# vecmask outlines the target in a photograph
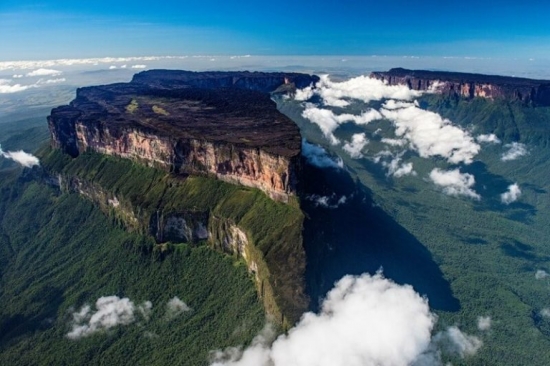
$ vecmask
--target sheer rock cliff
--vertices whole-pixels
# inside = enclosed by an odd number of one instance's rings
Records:
[[[400,68],[395,68],[385,72],[372,72],[371,77],[381,80],[390,85],[407,85],[410,89],[423,91],[431,89],[441,94],[466,98],[473,98],[477,97],[489,99],[502,99],[520,102],[524,104],[536,106],[550,106],[550,82],[546,80],[539,80],[502,76],[439,71],[411,70]]]
[[[261,189],[273,199],[286,202],[289,196],[295,194],[300,167],[301,139],[298,127],[289,119],[278,111],[269,93],[289,92],[316,82],[318,77],[301,74],[233,72],[210,72],[202,73],[167,70],[153,70],[137,74],[131,82],[77,89],[77,97],[68,105],[55,108],[48,119],[53,145],[74,157],[89,149],[105,154],[120,156],[165,169],[178,174],[206,174],[225,181]]]

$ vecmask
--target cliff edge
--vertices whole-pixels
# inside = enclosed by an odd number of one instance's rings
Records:
[[[427,90],[432,89],[437,93],[465,98],[473,98],[477,97],[489,99],[502,99],[520,102],[527,105],[538,106],[550,106],[550,80],[538,80],[503,76],[450,72],[418,70],[411,70],[400,68],[395,68],[385,72],[372,72],[371,77],[384,81],[389,85],[405,85],[414,90]]]
[[[197,72],[166,70],[153,70],[136,74],[131,82],[77,89],[76,98],[68,105],[53,109],[48,119],[53,146],[75,157],[89,148],[103,154],[114,155],[139,161],[179,174],[202,174],[214,176],[221,180],[261,189],[273,199],[286,202],[296,192],[297,176],[300,169],[301,138],[298,127],[288,118],[279,112],[269,93],[289,92],[316,82],[318,77],[303,74],[287,73],[231,72]]]

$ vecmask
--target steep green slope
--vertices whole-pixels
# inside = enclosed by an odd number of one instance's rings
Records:
[[[286,204],[276,203],[258,190],[244,188],[205,177],[172,178],[168,173],[125,160],[94,154],[83,154],[76,160],[49,148],[36,149],[48,139],[47,127],[42,117],[1,122],[0,127],[0,142],[6,150],[22,150],[35,153],[41,158],[41,169],[23,170],[12,161],[0,157],[0,365],[88,364],[199,365],[208,364],[209,351],[239,344],[246,345],[265,323],[266,310],[275,323],[287,327],[299,317],[307,302],[301,286],[304,262],[301,244],[303,215],[296,201]],[[67,337],[74,323],[72,315],[87,305],[93,306],[103,296],[129,298],[136,306],[150,300],[153,308],[148,320],[137,313],[134,322],[76,340]],[[196,220],[209,219],[206,227],[212,234],[210,238],[189,238],[187,244],[161,227],[175,217],[185,218],[191,226]],[[175,295],[193,309],[169,321],[166,316],[167,304]],[[120,206],[108,204],[110,197],[118,197]],[[246,242],[231,242],[243,233]]]
[[[106,216],[90,202],[76,194],[59,194],[57,190],[9,171],[3,171],[0,178],[0,258],[1,270],[0,293],[0,365],[102,364],[162,365],[171,364],[199,365],[207,364],[209,350],[249,341],[263,324],[264,314],[244,262],[201,246],[197,247],[181,244],[169,255],[160,255],[152,239],[135,233],[129,233]],[[114,328],[106,334],[102,332],[73,341],[65,336],[71,329],[71,313],[87,304],[92,305],[99,297],[111,295],[128,298],[136,304],[151,300],[153,306],[149,321],[142,319],[131,324]],[[175,296],[186,302],[193,309],[170,320],[165,317],[167,301]]]
[[[169,221],[184,220],[189,227],[194,227],[193,232],[202,227],[208,230],[210,237],[202,239],[217,249],[242,256],[255,277],[257,287],[267,312],[277,324],[287,327],[295,322],[306,308],[307,302],[303,289],[304,252],[302,248],[302,229],[303,215],[296,202],[285,204],[274,201],[258,190],[230,184],[204,177],[175,178],[166,173],[131,161],[89,152],[73,159],[56,150],[48,149],[41,153],[43,167],[53,176],[60,175],[63,189],[81,192],[129,229],[142,234],[151,234],[162,242],[168,242],[171,238],[166,228]],[[173,245],[161,245],[165,253],[176,247]],[[198,238],[187,239],[192,242],[201,242]]]

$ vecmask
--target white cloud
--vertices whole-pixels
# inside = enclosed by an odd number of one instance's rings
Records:
[[[306,100],[315,94],[319,95],[322,98],[325,105],[337,107],[344,107],[350,104],[348,99],[354,99],[362,101],[366,103],[376,100],[387,99],[410,100],[423,94],[423,92],[412,90],[403,85],[390,86],[379,80],[365,76],[360,76],[341,82],[335,82],[331,81],[328,75],[322,75],[319,82],[315,86],[315,88],[309,88],[301,93],[297,93],[299,100]]]
[[[61,74],[62,72],[58,70],[42,68],[40,68],[25,74],[29,77],[42,76],[56,76]]]
[[[303,117],[318,125],[322,132],[332,145],[335,145],[340,143],[339,139],[334,136],[334,131],[342,124],[348,122],[353,122],[360,125],[365,125],[374,120],[383,118],[378,111],[371,109],[359,115],[345,114],[337,115],[333,112],[331,110],[318,108],[311,104],[308,104],[302,114]]]
[[[418,174],[414,171],[412,163],[402,163],[402,156],[404,155],[405,151],[398,153],[393,153],[388,150],[382,150],[376,154],[372,160],[376,163],[381,163],[381,165],[387,169],[386,176],[392,176],[396,178],[402,177],[408,175],[414,175]]]
[[[446,353],[457,355],[463,358],[475,355],[484,343],[477,337],[463,333],[457,326],[451,326],[446,331],[440,332],[434,336],[433,342],[438,345],[441,350]]]
[[[399,137],[407,139],[420,156],[425,158],[435,156],[440,156],[445,158],[451,163],[455,164],[461,162],[467,164],[471,163],[473,159],[480,151],[480,147],[467,132],[456,126],[452,125],[451,121],[442,118],[439,114],[421,109],[415,106],[408,107],[391,110],[385,109],[380,110],[383,116],[393,122],[396,127],[395,134]]]
[[[535,274],[535,278],[538,280],[543,279],[549,276],[550,276],[550,274],[547,272],[543,270],[537,270]]]
[[[7,94],[19,92],[26,90],[32,87],[35,87],[32,85],[25,85],[17,84],[11,85],[3,83],[0,82],[0,94]]]
[[[144,69],[148,66],[142,64],[138,64],[136,65],[132,65],[131,68],[134,69]]]
[[[487,331],[491,328],[492,322],[492,320],[490,316],[480,316],[479,318],[478,316],[478,321],[477,326],[480,331]]]
[[[494,134],[484,134],[476,136],[476,140],[480,143],[492,143],[497,144],[501,143],[501,140]]]
[[[309,86],[302,89],[297,89],[295,94],[294,96],[295,100],[300,101],[306,101],[310,99],[314,94],[312,85]]]
[[[479,200],[480,196],[472,188],[475,183],[475,179],[473,175],[466,173],[461,173],[459,169],[445,171],[435,168],[430,173],[430,180],[437,185],[443,188],[443,192],[448,195],[455,196],[464,196]]]
[[[409,285],[398,285],[379,274],[372,276],[366,274],[359,276],[344,276],[327,295],[319,314],[309,313],[304,314],[298,324],[285,335],[279,336],[271,345],[267,345],[265,336],[258,339],[248,348],[242,352],[234,348],[215,353],[213,365],[252,366],[309,366],[313,365],[322,366],[407,365],[417,358],[430,344],[431,331],[436,321],[436,316],[431,313],[426,299],[417,294]]]
[[[184,313],[192,310],[186,303],[181,300],[176,296],[169,300],[166,306],[166,318],[169,320],[173,319],[178,316]]]
[[[329,156],[326,150],[320,146],[312,144],[303,139],[302,142],[302,154],[310,164],[320,168],[333,168],[338,169],[343,168],[343,162],[340,158],[336,159],[336,160]]]
[[[410,163],[401,163],[401,157],[396,157],[389,162],[391,163],[382,163],[388,170],[387,175],[392,176],[397,178],[402,177],[408,175],[416,175],[416,173],[413,169],[413,164],[409,162]]]
[[[127,68],[127,65],[125,64],[123,65],[121,65],[120,68],[123,69]]]
[[[517,159],[520,157],[528,154],[528,152],[525,145],[521,143],[516,142],[512,142],[514,143],[504,145],[505,147],[509,149],[509,150],[502,154],[501,159],[503,161],[509,161]]]
[[[0,94],[5,94],[21,92],[31,88],[35,88],[45,84],[53,84],[62,82],[66,81],[65,78],[58,78],[56,79],[47,79],[49,80],[40,79],[33,84],[27,85],[15,84],[11,84],[11,80],[4,79],[0,79]]]
[[[147,301],[142,304],[137,306],[128,298],[120,298],[117,296],[108,296],[106,297],[100,297],[96,302],[95,306],[96,310],[92,312],[92,308],[88,305],[83,306],[79,311],[72,313],[73,321],[72,330],[67,334],[67,338],[75,340],[121,325],[128,325],[132,323],[136,320],[135,314],[137,310],[147,321],[152,305],[151,301]]]
[[[404,146],[407,144],[407,140],[403,139],[381,138],[381,142],[387,144],[391,146],[395,146],[400,147]]]
[[[15,74],[12,76],[15,80],[17,78],[21,78],[25,76],[21,74]]]
[[[388,99],[379,111],[372,109],[359,115],[345,114],[336,115],[333,111],[308,103],[301,116],[318,125],[325,136],[333,145],[340,144],[339,140],[334,134],[335,130],[342,124],[348,122],[365,125],[375,120],[385,118],[391,121],[396,128],[395,133],[398,139],[387,139],[382,142],[394,145],[410,143],[412,148],[418,152],[420,156],[425,158],[439,156],[446,158],[452,164],[462,163],[469,164],[480,151],[480,147],[468,132],[453,124],[450,120],[442,118],[439,114],[421,109],[416,101],[408,102],[412,99],[432,90],[423,92],[411,90],[405,85],[390,86],[379,80],[361,76],[342,82],[332,82],[326,74],[314,87],[308,87],[296,93],[297,100],[306,100],[317,94],[323,99],[325,105],[343,107],[350,105],[348,100],[354,99],[366,102],[377,100]]]
[[[117,66],[115,65],[111,65],[110,67],[109,65],[109,70],[117,69]]]
[[[382,106],[384,108],[390,110],[405,108],[415,106],[419,106],[417,101],[411,102],[395,101],[397,100],[390,99],[385,102]]]
[[[141,62],[148,61],[171,60],[182,60],[188,58],[188,56],[139,56],[137,57],[115,57],[93,58],[71,59],[40,60],[30,61],[6,61],[0,62],[0,71],[5,70],[24,70],[42,68],[48,68],[68,66],[83,65],[113,64],[116,63]]]
[[[319,126],[325,137],[329,140],[331,144],[336,145],[341,141],[334,136],[333,132],[338,128],[339,124],[333,112],[329,110],[310,106],[305,109],[302,114],[303,117],[308,119]]]
[[[31,154],[29,154],[21,150],[13,152],[12,151],[4,152],[0,145],[0,156],[3,156],[5,158],[10,159],[16,162],[25,167],[29,168],[39,164],[39,159]]]
[[[507,205],[511,203],[516,201],[521,195],[521,191],[517,183],[515,183],[509,186],[508,185],[508,190],[500,195],[501,199],[501,202]]]
[[[361,158],[364,156],[361,152],[364,147],[370,142],[366,137],[365,133],[360,133],[352,135],[352,140],[344,144],[343,148],[351,157],[355,159]]]
[[[54,79],[49,79],[45,80],[41,79],[36,83],[38,84],[55,84],[64,82],[67,80],[64,78],[58,78]]]
[[[315,203],[315,206],[333,209],[337,208],[341,205],[345,204],[349,198],[344,195],[338,198],[335,193],[330,196],[310,195],[306,197],[306,199]]]

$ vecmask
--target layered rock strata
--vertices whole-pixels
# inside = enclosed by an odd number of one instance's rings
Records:
[[[230,72],[215,72],[199,73],[183,71],[155,70],[137,74],[131,82],[78,89],[76,97],[69,105],[55,108],[48,119],[53,145],[74,157],[89,149],[105,154],[120,156],[165,169],[178,174],[207,174],[222,180],[260,189],[276,200],[287,201],[289,196],[295,194],[300,168],[301,139],[298,127],[288,118],[277,111],[276,105],[270,98],[269,92],[289,92],[316,82],[318,78],[301,74]]]
[[[511,101],[515,101],[534,106],[550,106],[550,81],[501,76],[451,72],[442,72],[419,70],[409,70],[401,68],[395,68],[385,72],[371,72],[371,77],[384,81],[389,85],[405,85],[414,90],[431,90],[441,94],[469,98],[505,99]]]

